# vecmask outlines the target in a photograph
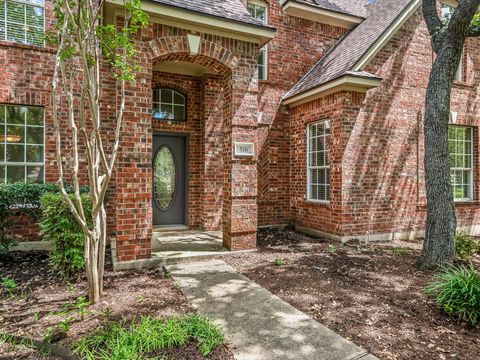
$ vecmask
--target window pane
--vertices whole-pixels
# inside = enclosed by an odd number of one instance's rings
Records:
[[[39,162],[43,163],[43,146],[27,146],[26,149],[26,161],[29,162]]]
[[[22,143],[24,140],[24,134],[25,128],[24,126],[12,125],[7,125],[7,131],[6,142],[9,143]]]
[[[23,145],[7,145],[6,160],[8,162],[22,162],[22,164],[25,160],[24,153],[25,146]]]
[[[5,22],[0,20],[0,40],[2,40],[2,41],[6,39]],[[4,15],[1,15],[0,13],[0,18],[4,19]],[[0,184],[2,179],[0,177]],[[3,6],[1,5],[0,5],[1,8]]]
[[[9,1],[7,1],[7,22],[13,22],[23,24],[25,20],[24,5],[16,3]]]
[[[163,89],[161,92],[161,101],[162,103],[166,103],[170,104],[173,102],[172,91],[172,90],[167,89]]]
[[[5,106],[1,105],[0,106],[0,124],[4,124],[5,122]]]
[[[5,145],[1,143],[0,144],[0,162],[6,161],[5,160]],[[0,182],[1,184],[1,180]]]
[[[6,107],[7,113],[7,123],[12,124],[25,124],[25,113],[27,112],[27,108],[26,107],[18,106],[8,106]]]
[[[185,99],[183,95],[177,92],[174,92],[174,103],[177,105],[184,105],[185,103]]]
[[[7,166],[7,183],[20,182],[24,182],[25,180],[25,167],[23,166]]]
[[[163,119],[173,119],[173,107],[174,106],[170,105],[161,104],[160,112],[162,113]]]
[[[184,109],[184,107],[182,106],[175,106],[174,109],[174,119],[177,120],[181,121],[185,120]]]
[[[44,36],[42,31],[36,28],[31,28],[27,31],[26,38],[26,43],[30,45],[41,46],[43,46],[44,40]]]
[[[43,108],[29,107],[27,113],[27,124],[30,125],[43,126],[44,122],[43,113],[44,115]]]
[[[27,127],[27,142],[30,144],[43,144],[43,134],[44,130],[43,127]]]
[[[42,166],[27,166],[27,182],[43,183],[44,179],[44,167]]]
[[[31,26],[43,28],[44,24],[44,13],[43,15],[44,9],[40,7],[28,6],[26,6],[26,22],[29,27]]]
[[[4,165],[0,165],[0,183],[4,183],[5,181],[5,167]]]

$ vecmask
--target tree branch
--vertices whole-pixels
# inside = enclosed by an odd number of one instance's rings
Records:
[[[422,0],[422,9],[424,18],[429,32],[433,38],[438,32],[444,28],[444,25],[440,19],[438,13],[437,4],[437,0]]]

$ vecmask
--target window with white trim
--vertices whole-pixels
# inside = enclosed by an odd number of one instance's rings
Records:
[[[44,0],[0,0],[0,40],[39,46],[44,46],[44,29],[45,17]]]
[[[250,0],[247,4],[247,8],[249,12],[253,17],[261,22],[266,25],[268,24],[268,8],[266,4],[260,1]],[[267,80],[268,76],[268,46],[266,45],[260,49],[257,63],[258,65],[258,78],[261,80]]]
[[[158,89],[153,89],[153,109],[152,114],[153,118],[158,120],[179,121],[186,121],[186,100],[185,96],[181,93],[175,90],[167,88],[160,88]]]
[[[453,188],[454,198],[455,201],[467,201],[473,199],[473,131],[471,127],[449,125],[449,145],[451,177],[451,184]]]
[[[307,132],[307,146],[308,150],[307,169],[307,198],[311,201],[319,201],[328,202],[330,199],[330,169],[329,162],[330,140],[330,122],[327,120],[322,120],[308,125]]]
[[[31,182],[44,183],[44,176],[44,109],[40,107],[32,107],[12,105],[0,105],[0,183],[27,182]]]

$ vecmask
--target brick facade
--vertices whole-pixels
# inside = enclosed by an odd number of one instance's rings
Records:
[[[152,220],[152,149],[154,134],[181,134],[188,137],[188,227],[206,230],[223,230],[225,247],[234,250],[255,248],[258,226],[290,224],[339,237],[413,233],[423,229],[425,217],[425,194],[423,182],[423,131],[422,127],[423,101],[433,54],[419,10],[372,60],[366,70],[383,78],[380,87],[364,94],[352,91],[340,91],[297,106],[282,106],[282,96],[346,33],[346,29],[285,15],[278,0],[269,0],[268,24],[277,29],[275,37],[268,45],[268,79],[258,81],[256,67],[258,45],[251,42],[154,23],[150,24],[137,38],[139,53],[137,61],[142,67],[135,84],[129,84],[120,153],[108,197],[108,215],[112,244],[120,261],[149,258],[151,254]],[[53,72],[53,49],[0,42],[0,69],[5,75],[0,84],[0,103],[43,106],[45,110],[46,147],[45,155],[46,181],[57,181],[57,171],[50,102],[50,83]],[[328,204],[307,201],[306,134],[308,123],[328,118],[331,124],[330,187],[331,200]],[[464,59],[464,81],[454,84],[451,109],[458,112],[458,123],[474,126],[474,163],[478,164],[479,91],[476,74],[480,73],[480,48],[478,40],[467,41]],[[182,122],[152,120],[152,88],[174,88],[187,96],[187,120]],[[480,225],[480,166],[475,166],[474,201],[457,205],[460,226]],[[114,110],[118,100],[115,82],[106,75],[103,81],[103,115],[107,129],[114,116]],[[157,66],[167,62],[187,62],[209,70],[204,76],[194,76],[156,70]],[[235,157],[234,142],[250,142],[255,144],[255,157]],[[187,34],[200,36],[199,54],[191,54]],[[22,227],[25,237],[35,240],[35,230]],[[69,139],[65,133],[65,161],[68,162]],[[47,1],[47,25],[51,17],[51,3]],[[18,222],[14,232],[20,235]]]

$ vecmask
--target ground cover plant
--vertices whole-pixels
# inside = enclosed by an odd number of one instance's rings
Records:
[[[429,359],[450,359],[477,360],[480,347],[480,325],[472,326],[447,313],[435,303],[435,299],[425,294],[425,287],[431,282],[435,272],[421,270],[414,265],[421,250],[421,242],[399,242],[363,244],[358,241],[351,241],[345,245],[325,239],[313,238],[293,231],[261,230],[257,238],[258,251],[254,253],[229,255],[223,259],[251,279],[344,337],[365,348],[382,360]],[[480,266],[480,256],[474,255],[471,260],[478,273]],[[276,257],[285,259],[285,266],[271,266]],[[328,250],[335,246],[335,252]]]
[[[434,276],[433,280],[426,288],[426,293],[432,296],[437,304],[448,314],[458,317],[461,321],[465,321],[472,325],[476,325],[480,320],[480,276],[472,264],[470,267],[460,266],[456,267],[452,266],[445,269],[438,274]]]
[[[136,360],[154,358],[158,351],[175,347],[182,347],[192,341],[196,342],[200,352],[207,357],[212,351],[223,343],[224,338],[221,330],[208,319],[195,314],[183,316],[176,316],[165,319],[155,319],[151,317],[142,317],[139,321],[135,321],[130,325],[114,322],[79,341],[74,350],[84,358],[90,360],[121,360],[125,359]]]
[[[132,271],[114,272],[108,259],[106,268],[104,300],[98,304],[91,305],[88,299],[88,287],[85,275],[75,278],[75,282],[69,282],[50,266],[49,254],[45,252],[32,252],[26,253],[12,252],[8,261],[0,260],[0,281],[4,278],[13,279],[17,285],[14,297],[0,284],[0,334],[16,335],[49,342],[73,350],[79,342],[101,328],[106,328],[110,324],[132,324],[143,317],[160,321],[174,317],[181,319],[193,316],[194,310],[172,280],[160,269],[148,269]],[[225,344],[216,347],[214,339],[219,337],[209,335],[209,331],[215,332],[208,326],[201,326],[200,319],[195,331],[197,337],[193,337],[183,346],[160,349],[152,354],[152,358],[201,360],[205,358],[201,353],[211,348],[215,348],[207,357],[212,360],[233,360],[233,356]],[[0,355],[7,359],[56,359],[55,357],[44,355],[30,348],[28,344],[18,345],[0,341]]]

